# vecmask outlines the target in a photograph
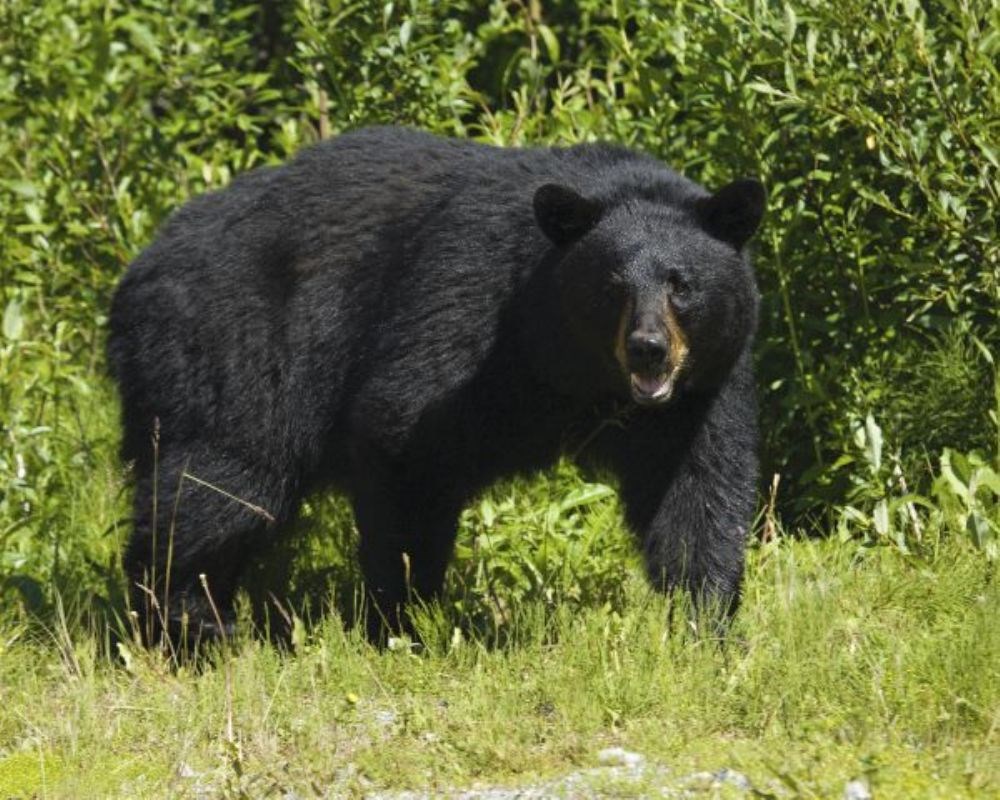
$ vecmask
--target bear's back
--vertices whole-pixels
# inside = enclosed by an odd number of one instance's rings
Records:
[[[557,181],[596,196],[637,195],[669,200],[698,189],[652,159],[611,145],[581,145],[565,148],[500,148],[462,140],[444,139],[411,129],[378,127],[351,132],[307,148],[283,166],[261,168],[238,177],[226,188],[194,199],[172,216],[151,246],[136,259],[117,291],[111,312],[109,357],[127,402],[125,451],[131,457],[147,441],[151,416],[160,418],[166,435],[203,436],[205,430],[228,430],[248,451],[261,447],[270,429],[293,417],[303,422],[296,429],[312,433],[328,427],[357,388],[370,379],[372,364],[394,360],[418,335],[427,355],[428,370],[455,373],[452,337],[478,343],[469,359],[489,348],[498,329],[498,313],[549,247],[534,221],[531,196],[540,184]]]

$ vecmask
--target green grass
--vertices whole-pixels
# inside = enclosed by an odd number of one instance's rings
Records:
[[[451,632],[447,611],[422,615],[428,647],[376,652],[331,616],[297,636],[293,653],[248,637],[192,666],[172,669],[157,656],[127,648],[124,665],[110,658],[100,638],[69,625],[48,635],[7,626],[0,641],[0,796],[13,797],[232,796],[349,796],[380,788],[424,788],[435,794],[446,788],[535,783],[595,765],[599,748],[621,744],[677,776],[729,767],[744,772],[758,788],[803,797],[837,797],[848,779],[864,776],[882,797],[983,797],[1000,791],[1000,595],[993,568],[965,544],[947,545],[933,563],[911,562],[888,548],[859,553],[852,546],[783,539],[754,551],[744,607],[726,646],[693,632],[683,613],[669,626],[666,602],[633,576],[621,607],[550,608],[538,599],[516,608],[509,644],[495,648]],[[643,795],[642,784],[620,785],[610,776],[609,796]]]

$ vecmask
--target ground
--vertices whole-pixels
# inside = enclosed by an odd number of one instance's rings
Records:
[[[592,607],[574,612],[533,600],[515,614],[512,639],[499,648],[454,632],[418,652],[403,640],[387,651],[375,650],[333,617],[297,629],[292,653],[247,638],[196,669],[172,670],[159,659],[126,646],[123,666],[108,662],[94,636],[56,628],[46,637],[8,626],[0,639],[0,744],[0,797],[436,797],[499,798],[579,795],[614,797],[706,796],[838,797],[854,779],[880,797],[984,797],[1000,791],[1000,628],[994,623],[1000,588],[985,560],[960,543],[946,545],[933,563],[914,561],[886,548],[860,553],[855,544],[782,538],[752,551],[746,602],[724,647],[678,619],[669,630],[664,602],[633,575],[620,608]],[[601,754],[616,746],[626,754]]]

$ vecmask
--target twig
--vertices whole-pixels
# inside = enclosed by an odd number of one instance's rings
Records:
[[[210,489],[242,505],[272,523],[276,522],[276,518],[272,514],[262,507],[252,503],[228,492],[221,488],[190,473],[185,469],[182,473],[182,478],[186,478],[191,480],[198,484]]]
[[[233,713],[232,672],[231,654],[225,650],[225,667],[224,671],[226,695],[226,739],[231,744],[235,744]],[[216,621],[222,641],[226,643],[226,634],[220,613],[210,591],[207,578],[204,573],[200,573],[198,577]]]

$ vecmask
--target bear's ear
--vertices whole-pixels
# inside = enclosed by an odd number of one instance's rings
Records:
[[[766,199],[765,191],[761,183],[753,179],[740,179],[727,184],[711,196],[698,201],[697,210],[701,223],[711,235],[734,246],[738,249],[742,248],[759,227],[765,209]]]
[[[601,213],[601,207],[599,203],[583,196],[571,188],[555,184],[545,184],[536,190],[533,201],[534,212],[538,225],[548,238],[557,245],[566,245],[584,234],[597,222]]]

